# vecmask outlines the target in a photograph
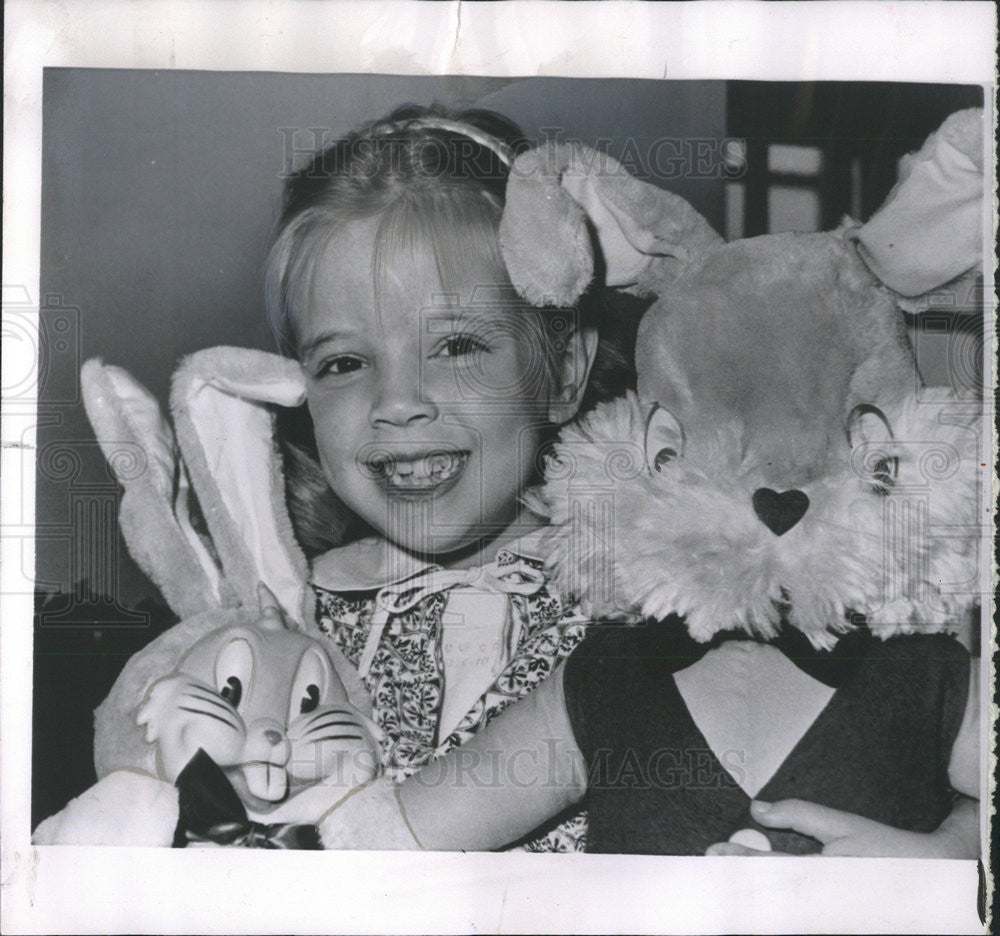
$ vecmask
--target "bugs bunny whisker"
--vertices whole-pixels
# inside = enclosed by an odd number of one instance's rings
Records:
[[[232,707],[221,700],[207,695],[202,695],[191,691],[190,696],[213,705],[228,713],[232,711]]]
[[[320,718],[327,717],[333,715],[345,715],[350,716],[350,712],[346,709],[328,707],[323,711],[316,713],[306,725],[307,728]]]
[[[341,735],[327,735],[317,738],[313,738],[309,739],[309,743],[314,744],[324,741],[331,740],[364,740],[360,734],[356,735],[352,734],[343,734]]]
[[[238,730],[236,725],[229,721],[211,712],[179,705],[180,710],[203,715],[218,720],[234,731]]]
[[[345,721],[338,721],[334,721],[326,722],[319,724],[309,726],[305,734],[309,734],[320,730],[332,727],[346,727],[357,728],[359,727],[356,721],[351,720]]]

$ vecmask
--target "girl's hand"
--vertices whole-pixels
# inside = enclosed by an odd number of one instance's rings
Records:
[[[915,833],[891,827],[857,815],[797,799],[789,799],[770,804],[755,800],[751,805],[751,814],[756,821],[766,827],[792,830],[819,840],[823,846],[821,854],[825,856],[903,857],[924,858],[978,858],[978,801],[965,798],[957,801],[952,812],[936,831],[929,833]],[[705,851],[708,855],[770,856],[784,853],[761,851],[731,842],[713,844]]]

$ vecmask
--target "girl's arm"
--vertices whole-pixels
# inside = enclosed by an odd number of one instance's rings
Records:
[[[466,744],[431,763],[399,785],[383,778],[349,795],[321,818],[320,829],[325,847],[367,849],[492,850],[523,837],[547,819],[580,800],[586,791],[586,771],[582,755],[577,749],[563,697],[561,668],[527,696],[509,707]]]

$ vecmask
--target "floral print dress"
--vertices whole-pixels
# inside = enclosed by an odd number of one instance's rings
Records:
[[[545,680],[583,639],[587,622],[575,609],[567,609],[545,581],[541,559],[508,548],[497,553],[487,590],[507,592],[506,610],[510,640],[504,666],[454,729],[440,737],[440,719],[445,690],[442,622],[451,588],[447,571],[437,566],[424,566],[394,582],[372,588],[367,574],[357,588],[344,588],[344,575],[337,575],[337,588],[328,588],[314,568],[313,588],[317,597],[317,624],[359,671],[373,702],[373,718],[386,737],[383,765],[387,774],[400,780],[469,739],[502,710]],[[521,847],[529,851],[584,851],[587,814],[581,812],[547,829]],[[425,586],[387,612],[384,597],[392,585],[402,585],[395,593],[406,594],[409,585]]]

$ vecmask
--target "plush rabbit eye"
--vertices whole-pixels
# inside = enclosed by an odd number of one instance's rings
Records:
[[[324,698],[332,681],[329,662],[325,656],[311,647],[303,655],[292,683],[292,688],[289,700],[289,722],[299,715],[308,713],[317,709]]]
[[[887,457],[876,459],[872,470],[873,483],[873,489],[875,493],[886,497],[895,483],[898,472],[898,457]]]
[[[868,451],[861,451],[862,461],[857,469],[863,476],[871,479],[872,491],[881,496],[887,496],[896,482],[899,464],[898,456],[892,455],[890,451],[894,438],[890,424],[884,413],[876,406],[869,404],[861,404],[853,408],[847,419],[846,428],[849,445],[853,448],[864,445]]]
[[[678,456],[676,450],[670,447],[665,447],[657,452],[653,460],[653,467],[657,472],[661,471],[664,466]]]
[[[216,687],[219,694],[235,708],[238,708],[249,686],[253,671],[253,655],[249,642],[241,638],[237,638],[224,645],[218,655],[215,667],[215,675]]]
[[[853,448],[862,443],[877,443],[893,441],[893,433],[888,419],[881,409],[871,404],[859,404],[852,409],[846,420],[846,430],[849,445]]]
[[[651,412],[647,421],[645,437],[645,454],[647,467],[651,473],[659,473],[669,464],[681,456],[683,449],[683,432],[679,423],[669,411],[657,404]]]
[[[227,679],[226,685],[220,689],[220,693],[234,708],[237,707],[242,699],[243,691],[242,681],[238,677],[232,676]]]

